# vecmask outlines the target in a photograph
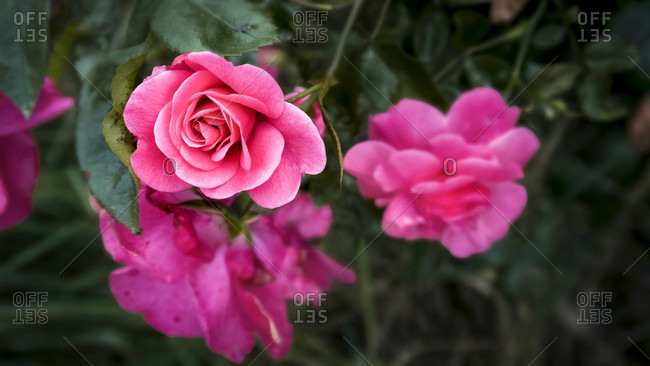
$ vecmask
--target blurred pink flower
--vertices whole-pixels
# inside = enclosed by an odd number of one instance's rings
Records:
[[[200,188],[206,196],[217,199],[225,199],[245,190],[258,205],[268,208],[275,208],[290,202],[297,194],[303,174],[318,174],[324,169],[326,158],[324,144],[310,118],[299,108],[284,101],[284,96],[276,81],[265,70],[249,64],[235,66],[218,55],[208,52],[196,52],[178,56],[170,67],[156,67],[151,75],[133,91],[123,112],[127,127],[138,138],[137,149],[130,158],[134,172],[147,185],[162,192],[178,192],[193,186]],[[171,160],[175,164],[174,174],[165,173],[165,164]]]
[[[317,103],[313,103],[314,115],[313,121],[318,130],[321,137],[323,137],[325,132],[326,126],[325,126],[321,111]],[[293,97],[304,91],[306,89],[303,87],[296,87],[293,92],[290,93],[285,96],[285,100]],[[307,96],[303,98],[292,104],[299,106],[307,100],[310,96]]]
[[[46,78],[38,99],[28,121],[9,98],[0,93],[0,162],[0,215],[0,230],[17,224],[28,216],[32,210],[31,201],[39,171],[39,162],[38,151],[36,143],[29,133],[29,129],[54,118],[71,108],[74,103],[73,99],[62,96],[57,90],[54,84],[50,79]]]
[[[279,52],[277,48],[273,46],[265,46],[258,49],[258,61],[259,67],[263,69],[267,72],[274,78],[277,78],[280,74],[280,69],[274,64],[278,56],[279,58]]]
[[[230,241],[226,224],[217,212],[201,212],[173,205],[180,202],[197,198],[187,191],[174,194],[159,192],[144,186],[139,199],[142,236],[135,236],[123,224],[115,223],[106,211],[100,211],[100,225],[105,247],[115,260],[126,265],[111,274],[110,286],[120,306],[129,311],[144,314],[146,321],[154,328],[169,336],[204,337],[210,349],[224,355],[234,362],[241,362],[253,347],[256,332],[274,358],[282,358],[288,351],[292,341],[292,329],[287,316],[286,302],[297,292],[320,291],[329,289],[331,280],[341,272],[340,280],[347,283],[354,282],[354,274],[350,269],[345,270],[324,254],[308,244],[306,240],[324,236],[332,222],[329,207],[315,208],[308,196],[300,194],[296,200],[271,214],[262,216],[250,224],[252,245],[241,235]]]
[[[416,100],[405,99],[384,113],[370,117],[369,140],[355,145],[347,153],[344,160],[345,170],[357,178],[360,191],[365,197],[373,198],[378,206],[386,206],[382,225],[388,235],[411,240],[423,238],[438,240],[455,256],[462,257],[487,250],[491,244],[505,236],[511,222],[520,215],[527,201],[526,189],[512,181],[523,178],[523,167],[539,147],[539,141],[529,129],[515,126],[520,110],[516,107],[507,107],[499,93],[491,88],[478,88],[461,95],[445,115],[432,106]]]

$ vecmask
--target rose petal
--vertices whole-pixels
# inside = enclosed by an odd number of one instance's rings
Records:
[[[539,141],[535,135],[527,128],[519,127],[511,130],[496,138],[490,142],[489,146],[503,164],[515,163],[521,166],[525,165],[539,148]]]
[[[279,117],[283,110],[284,98],[282,91],[276,81],[267,72],[260,68],[249,64],[235,66],[218,55],[211,52],[195,52],[179,56],[173,63],[183,62],[189,67],[195,70],[205,69],[211,72],[229,86],[237,93],[253,98],[261,102],[253,106],[251,102],[250,107],[255,109],[271,118],[275,118]]]
[[[464,137],[467,142],[486,143],[510,129],[515,125],[520,113],[519,107],[507,107],[501,95],[495,90],[491,88],[477,88],[463,94],[454,102],[447,115],[450,130]]]
[[[0,135],[7,135],[26,130],[56,117],[62,114],[73,106],[74,99],[62,96],[58,91],[50,78],[45,78],[40,94],[28,122],[24,117],[20,111],[9,98],[0,93]]]
[[[377,166],[385,161],[395,150],[392,146],[380,141],[365,141],[355,145],[349,149],[344,158],[344,170],[357,178],[359,189],[362,195],[366,197],[381,197],[387,194],[373,178],[373,174]]]
[[[269,123],[262,122],[257,125],[251,136],[249,144],[249,149],[252,159],[251,170],[238,169],[232,178],[223,184],[213,188],[201,188],[202,192],[209,197],[217,199],[223,199],[245,190],[250,190],[261,185],[269,179],[280,163],[285,143],[281,133]]]
[[[110,273],[110,287],[120,306],[129,312],[144,313],[145,319],[151,326],[168,336],[196,337],[201,336],[203,332],[198,319],[196,306],[193,300],[192,292],[186,279],[173,284],[162,282],[133,267],[125,267]]]
[[[150,77],[137,86],[127,101],[123,114],[126,126],[132,134],[139,138],[149,139],[153,144],[154,136],[154,125],[161,110],[165,105],[171,101],[175,92],[180,86],[192,73],[180,70],[169,71],[159,72],[156,76]]]
[[[14,225],[25,219],[32,211],[31,201],[39,171],[38,149],[36,143],[28,132],[19,132],[5,136],[0,136],[0,158],[4,159],[0,167],[0,177],[3,183],[5,204],[4,210],[0,210],[0,230]]]
[[[375,115],[370,117],[369,126],[369,131],[370,139],[383,141],[398,149],[415,148],[427,149],[429,144],[429,139],[440,133],[444,132],[447,128],[446,118],[441,112],[434,107],[428,104],[417,100],[409,99],[404,99],[396,105],[389,108],[387,112]]]

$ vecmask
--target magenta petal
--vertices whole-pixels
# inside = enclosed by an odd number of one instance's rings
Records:
[[[284,96],[278,84],[267,72],[260,68],[249,64],[235,66],[220,56],[210,52],[195,52],[185,55],[181,55],[173,63],[184,62],[189,67],[195,70],[207,69],[238,93],[251,97],[260,101],[259,105],[248,105],[271,118],[278,118],[282,112],[284,101]]]
[[[259,186],[269,179],[280,163],[285,143],[281,133],[269,123],[262,122],[257,125],[250,138],[248,144],[251,157],[251,169],[247,170],[240,168],[230,180],[219,186],[212,188],[202,188],[201,190],[209,197],[217,199],[224,199],[242,191],[249,190]]]
[[[38,151],[36,143],[28,132],[19,132],[5,136],[0,136],[0,158],[3,162],[0,166],[0,180],[3,185],[4,210],[0,210],[0,230],[14,225],[25,219],[32,211],[31,200],[35,187],[39,169]]]
[[[442,162],[436,157],[430,153],[420,150],[410,149],[393,152],[385,162],[379,165],[373,173],[373,177],[384,190],[388,192],[400,189],[407,189],[412,185],[420,181],[431,179],[440,173],[442,169]]]
[[[489,147],[498,157],[502,164],[514,163],[521,166],[525,165],[539,148],[539,141],[535,135],[528,129],[523,127],[519,127],[508,131],[495,139],[489,143]]]
[[[507,107],[502,97],[496,90],[489,88],[477,88],[463,94],[454,102],[447,115],[450,130],[464,137],[466,141],[471,142],[483,143],[488,142],[510,129],[516,124],[520,111],[518,107]]]
[[[383,141],[398,149],[417,148],[427,149],[429,143],[429,139],[446,130],[446,119],[444,115],[434,107],[428,104],[417,100],[409,99],[404,99],[396,105],[389,108],[387,112],[375,115],[370,117],[369,128],[370,139]]]
[[[382,227],[388,235],[399,238],[414,240],[419,238],[438,239],[442,231],[443,223],[436,219],[428,219],[422,216],[418,211],[416,206],[417,195],[409,193],[401,193],[391,200],[383,214]]]
[[[198,312],[201,325],[204,331],[209,348],[215,352],[221,353],[234,362],[242,362],[244,358],[252,349],[254,345],[254,330],[250,323],[243,313],[237,298],[231,277],[225,262],[225,256],[226,246],[220,246],[212,262],[198,267],[191,275],[190,281],[198,307]]]
[[[526,203],[527,195],[524,187],[512,182],[487,185],[487,190],[480,191],[489,201],[489,206],[475,218],[449,227],[445,230],[441,240],[442,244],[448,248],[452,254],[458,257],[464,257],[487,250],[494,242],[503,238],[507,233],[511,222],[515,220],[521,213]]]
[[[279,359],[285,356],[288,352],[291,346],[292,340],[292,327],[288,320],[286,305],[286,301],[277,283],[275,282],[265,285],[242,285],[238,290],[238,297],[245,310],[250,321],[256,329],[263,345],[269,352],[273,358]]]
[[[277,223],[290,228],[295,228],[304,239],[312,239],[322,237],[326,235],[332,222],[332,211],[330,206],[316,207],[313,203],[310,194],[299,193],[294,200],[279,209],[275,212],[274,217]]]
[[[374,179],[373,174],[376,168],[387,159],[396,150],[391,146],[381,141],[365,141],[355,145],[349,149],[344,158],[344,170],[357,178],[360,191],[363,196],[368,197],[377,197],[387,194]]]
[[[514,164],[503,165],[497,161],[471,157],[457,161],[457,170],[455,174],[463,176],[467,175],[475,178],[479,180],[494,181],[502,181],[519,179],[523,177],[523,172],[521,166]]]
[[[171,101],[175,92],[180,86],[191,74],[190,72],[178,70],[160,72],[148,78],[139,85],[138,85],[129,98],[123,113],[126,126],[130,132],[139,138],[148,139],[150,143],[154,143],[154,125],[159,114],[162,108]]]
[[[20,111],[9,98],[0,93],[0,135],[7,135],[26,130],[56,117],[62,114],[73,106],[74,102],[73,98],[64,97],[59,93],[51,79],[45,78],[44,83],[35,106],[28,122]]]
[[[186,279],[173,284],[162,282],[133,267],[125,267],[112,272],[110,278],[110,286],[113,293],[121,307],[128,311],[138,313],[144,313],[145,319],[152,327],[169,336],[197,337],[203,334],[197,315],[197,311],[192,292]]]

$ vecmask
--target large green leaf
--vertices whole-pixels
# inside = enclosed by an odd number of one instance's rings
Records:
[[[126,125],[123,113],[126,103],[133,89],[134,91],[137,74],[145,59],[145,56],[139,56],[130,60],[118,67],[111,81],[111,91],[113,102],[113,107],[105,117],[102,124],[104,138],[109,147],[129,170],[137,187],[139,187],[139,180],[134,173],[130,162],[130,158],[135,149],[134,137],[128,129]]]
[[[29,118],[38,98],[46,72],[47,62],[48,19],[50,4],[49,0],[4,0],[2,7],[2,14],[0,24],[0,72],[0,89],[20,110],[25,117]]]
[[[102,121],[112,106],[107,96],[111,94],[111,80],[116,68],[120,65],[147,52],[148,46],[139,45],[110,54],[95,62],[91,70],[85,76],[89,80],[83,84],[80,94],[76,135],[77,147],[77,155],[82,169],[88,173],[90,190],[100,205],[119,221],[135,233],[142,232],[139,226],[138,193],[138,188],[131,176],[129,170],[111,150],[104,139]],[[80,78],[85,81],[85,77]]]
[[[278,40],[275,27],[267,16],[240,0],[164,0],[158,7],[153,17],[152,28],[157,35],[175,51],[182,53],[187,53],[197,51],[210,51],[223,55],[239,55],[245,52],[256,50],[260,46],[268,45]]]

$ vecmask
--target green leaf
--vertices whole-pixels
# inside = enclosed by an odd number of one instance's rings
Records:
[[[471,85],[474,87],[489,86],[498,89],[504,89],[507,85],[511,75],[511,69],[509,64],[501,58],[490,55],[478,55],[466,59],[464,63],[464,67]]]
[[[0,71],[0,89],[2,93],[11,99],[25,117],[29,118],[37,101],[45,77],[47,65],[48,17],[50,6],[49,0],[4,0],[2,7],[2,21],[0,21]]]
[[[613,121],[624,117],[629,113],[628,108],[618,99],[610,94],[610,90],[612,81],[610,76],[593,72],[588,74],[580,86],[578,93],[582,108],[587,116],[596,121],[603,122]]]
[[[111,81],[111,91],[113,102],[113,107],[106,116],[103,121],[102,126],[104,138],[109,147],[121,161],[129,170],[137,188],[139,188],[139,180],[132,169],[130,158],[135,150],[135,138],[127,128],[123,114],[126,103],[135,86],[136,78],[139,70],[145,60],[145,56],[139,56],[130,60],[118,67]]]
[[[80,93],[76,135],[77,147],[77,156],[82,169],[89,174],[89,187],[97,202],[114,217],[136,234],[142,233],[139,226],[138,189],[128,169],[112,151],[104,139],[102,121],[112,106],[107,96],[111,90],[111,80],[116,68],[120,65],[132,59],[146,54],[149,48],[147,45],[138,45],[105,56],[94,62],[91,69],[81,79],[84,83]]]
[[[537,96],[542,99],[550,99],[570,89],[581,72],[581,68],[574,64],[553,64],[546,68],[535,80],[531,87]]]
[[[152,20],[152,30],[175,51],[182,53],[187,53],[197,51],[211,51],[224,56],[229,55],[239,55],[245,52],[256,50],[260,46],[269,45],[278,40],[276,34],[276,28],[265,14],[253,9],[251,5],[244,3],[240,0],[165,0],[157,7]]]
[[[432,77],[429,73],[419,61],[405,52],[394,43],[381,43],[375,48],[376,52],[397,77],[400,82],[403,83],[404,93],[404,97],[416,98],[429,103],[443,110],[446,106],[446,102],[433,81]]]
[[[565,35],[565,29],[562,25],[558,24],[549,24],[540,28],[535,34],[532,40],[534,46],[540,49],[551,49],[560,45]]]
[[[585,53],[586,63],[589,69],[600,72],[615,73],[628,71],[634,69],[635,65],[629,59],[639,60],[639,55],[638,50],[633,46],[628,44],[624,39],[615,36],[608,42],[595,42],[589,43],[586,47]]]

